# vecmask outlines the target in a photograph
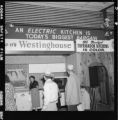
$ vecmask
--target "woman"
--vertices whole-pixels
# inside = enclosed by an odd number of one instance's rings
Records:
[[[10,80],[8,76],[6,74],[5,76],[5,110],[8,111],[16,111],[17,110],[16,107],[16,103],[14,97],[14,88],[12,84],[11,85]]]
[[[39,93],[39,89],[38,91],[39,87],[38,82],[36,81],[34,76],[30,76],[29,78],[30,82],[30,84],[29,88],[31,93],[32,105],[32,109],[36,110],[37,111],[40,107],[40,102]]]

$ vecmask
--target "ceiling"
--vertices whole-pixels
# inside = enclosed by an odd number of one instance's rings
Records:
[[[83,27],[100,28],[104,21],[103,16],[103,12],[99,12],[102,10],[114,4],[112,3],[114,2],[22,2],[16,2],[6,1],[5,4],[5,19],[6,23],[16,23],[33,24],[48,25],[67,26]],[[113,28],[114,26],[114,6],[110,8],[109,8],[107,12],[107,16],[110,20],[110,27]]]
[[[33,5],[42,6],[49,6],[53,7],[66,8],[71,9],[86,10],[95,11],[99,11],[107,7],[109,7],[109,6],[114,4],[114,2],[18,2],[16,3],[25,4]],[[114,7],[113,6],[108,9],[107,8],[107,12],[114,12]]]

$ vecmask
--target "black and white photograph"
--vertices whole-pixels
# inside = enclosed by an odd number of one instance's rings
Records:
[[[104,111],[114,111],[115,102],[114,104],[115,97],[114,88],[115,83],[114,70],[115,65],[114,60],[114,2],[54,2],[36,2],[5,1],[5,111],[33,111],[37,112],[54,111],[60,112],[61,111],[75,111],[79,112]]]

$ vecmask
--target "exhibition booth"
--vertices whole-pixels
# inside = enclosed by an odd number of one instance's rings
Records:
[[[64,27],[56,27],[35,25],[17,24],[13,24],[7,23],[6,25],[5,48],[5,73],[9,76],[12,81],[13,85],[14,85],[16,94],[15,95],[17,107],[18,111],[30,111],[32,105],[31,101],[31,97],[29,93],[29,76],[34,75],[39,84],[40,107],[39,109],[41,109],[43,104],[43,89],[42,76],[47,70],[53,73],[55,77],[55,80],[58,84],[61,94],[62,97],[60,99],[61,103],[61,107],[66,105],[65,100],[65,94],[64,96],[65,87],[67,80],[67,65],[71,63],[74,67],[74,71],[79,77],[78,79],[86,86],[90,87],[91,83],[90,82],[89,67],[92,67],[93,63],[100,62],[98,57],[96,53],[94,57],[91,56],[93,52],[97,52],[95,53],[101,52],[102,55],[105,52],[109,52],[113,51],[111,44],[107,43],[107,37],[109,36],[105,37],[105,35],[106,31],[101,29],[74,28]],[[107,66],[108,62],[104,64]],[[113,64],[111,63],[111,67],[113,67]],[[113,61],[113,58],[109,59]],[[83,62],[87,60],[87,63]],[[109,31],[112,32],[113,35],[113,31]],[[113,73],[112,69],[111,72]],[[84,53],[87,52],[89,53]],[[93,58],[95,57],[96,59]]]

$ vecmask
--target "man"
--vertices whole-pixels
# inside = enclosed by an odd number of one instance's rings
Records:
[[[43,111],[57,111],[57,107],[58,97],[59,89],[57,85],[53,80],[54,78],[54,74],[53,76],[50,72],[46,72],[44,76],[45,81],[46,81],[44,85],[44,104],[42,110]]]
[[[66,104],[68,108],[68,111],[77,111],[77,105],[81,103],[81,94],[80,87],[80,83],[79,79],[73,71],[73,65],[68,65],[68,71],[69,77],[68,77],[66,85],[65,90]]]

